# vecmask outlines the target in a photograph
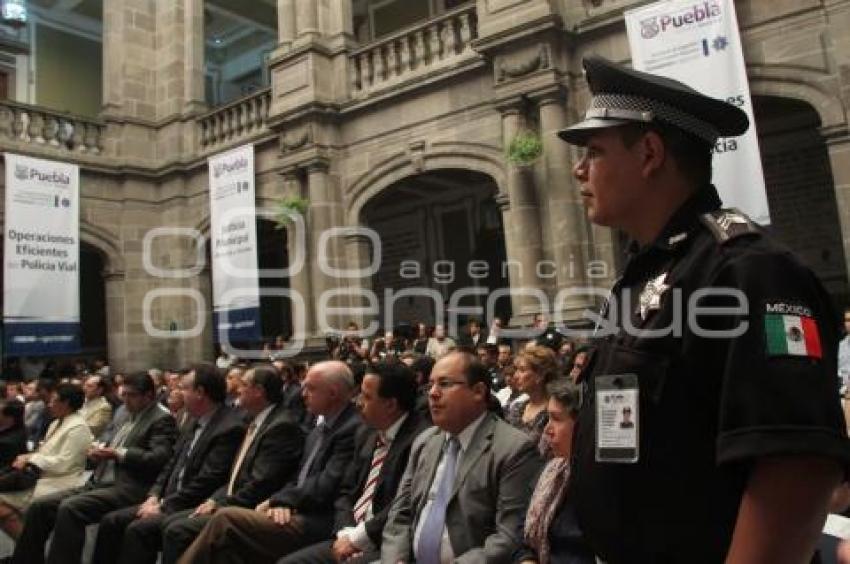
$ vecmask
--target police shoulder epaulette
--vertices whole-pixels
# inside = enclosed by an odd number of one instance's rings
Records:
[[[721,244],[746,235],[759,235],[761,232],[758,227],[751,219],[738,209],[734,208],[727,208],[704,214],[700,216],[701,221]]]

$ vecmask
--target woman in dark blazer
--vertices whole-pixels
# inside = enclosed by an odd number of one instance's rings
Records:
[[[14,459],[19,455],[27,452],[27,434],[24,422],[24,405],[18,400],[1,400],[0,405],[0,469],[9,467]]]
[[[543,469],[534,490],[522,529],[524,544],[513,559],[524,564],[596,564],[595,556],[583,539],[569,496],[570,461],[573,431],[581,402],[582,390],[564,377],[549,384],[548,421],[544,433],[554,456]]]

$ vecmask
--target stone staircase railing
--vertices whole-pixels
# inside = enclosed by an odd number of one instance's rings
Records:
[[[0,105],[0,141],[9,140],[36,146],[52,147],[57,149],[90,154],[100,154],[103,150],[104,125],[94,119],[86,118],[7,100],[1,100]]]
[[[477,36],[476,4],[472,3],[413,27],[376,41],[354,51],[350,55],[350,76],[351,90],[354,98],[365,98],[377,91],[395,86],[412,78],[450,68],[462,61],[476,56],[470,45]]]
[[[241,140],[246,140],[259,133],[266,131],[271,101],[271,88],[266,88],[222,106],[218,107],[199,117],[197,121],[199,132],[199,144],[201,151],[205,151],[230,145],[234,145]]]

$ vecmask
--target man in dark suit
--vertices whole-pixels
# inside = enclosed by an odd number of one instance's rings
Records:
[[[22,564],[38,564],[44,562],[44,545],[53,529],[53,538],[47,560],[52,564],[80,562],[85,539],[85,529],[87,525],[98,522],[102,516],[114,510],[140,502],[162,468],[171,457],[176,431],[173,417],[156,402],[154,382],[146,373],[140,372],[126,376],[121,392],[129,417],[105,446],[91,449],[88,456],[97,463],[89,483],[80,488],[60,492],[34,500],[26,512],[23,531],[17,542],[13,561]]]
[[[481,326],[481,322],[475,318],[470,318],[467,323],[466,328],[462,330],[457,340],[457,347],[468,352],[474,352],[479,344],[486,343],[487,338]]]
[[[296,419],[300,421],[302,425],[307,433],[314,425],[313,415],[307,413],[304,403],[301,386],[294,368],[292,364],[282,359],[273,359],[272,364],[279,373],[283,381],[282,390],[282,406],[292,412]]]
[[[308,564],[346,562],[350,564],[371,562],[380,559],[381,535],[394,497],[406,466],[411,446],[415,438],[427,425],[414,409],[417,389],[414,374],[408,367],[400,363],[385,364],[381,363],[368,370],[362,381],[358,405],[362,419],[369,425],[359,428],[355,441],[355,457],[344,478],[340,497],[336,500],[335,540],[327,540],[302,549],[280,560],[278,564]]]
[[[488,412],[489,385],[487,369],[473,354],[456,352],[447,355],[435,364],[430,377],[429,405],[435,427],[426,430],[414,442],[408,464],[384,530],[380,561],[394,564],[415,561],[419,564],[439,564],[445,562],[508,562],[520,543],[520,526],[541,465],[536,447],[525,434]]]
[[[173,564],[197,536],[216,511],[224,507],[242,507],[252,509],[296,476],[304,445],[304,434],[292,413],[281,405],[282,380],[278,372],[270,365],[260,365],[249,369],[242,376],[239,407],[253,418],[231,468],[228,482],[220,487],[210,498],[195,508],[178,512],[166,518],[163,524],[163,564]]]
[[[354,385],[352,373],[346,364],[339,361],[325,361],[317,364],[310,369],[303,383],[304,399],[308,410],[323,419],[308,436],[297,477],[253,510],[231,507],[217,511],[198,537],[178,561],[182,564],[224,562],[271,563],[301,547],[330,538],[334,519],[334,502],[338,496],[342,479],[352,460],[354,452],[354,436],[360,422],[351,401]]]
[[[111,512],[104,517],[99,526],[93,561],[98,564],[131,563],[154,564],[161,544],[161,524],[165,517],[176,512],[196,507],[227,481],[231,464],[245,434],[245,425],[241,414],[224,406],[226,388],[224,379],[211,363],[196,364],[182,379],[180,386],[184,393],[187,408],[196,421],[178,439],[174,454],[158,476],[146,499],[142,504]]]

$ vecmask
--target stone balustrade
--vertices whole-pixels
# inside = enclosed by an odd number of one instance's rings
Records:
[[[353,51],[350,55],[350,78],[352,94],[356,98],[366,97],[376,91],[395,86],[401,82],[452,67],[462,60],[476,56],[470,45],[477,36],[476,10],[474,3],[449,12],[416,26],[399,32]]]
[[[271,100],[271,88],[266,88],[222,106],[218,107],[199,117],[197,121],[199,130],[199,146],[202,151],[219,148],[225,145],[234,145],[241,140],[247,140],[257,134],[267,131],[267,125]]]
[[[103,150],[104,125],[98,121],[48,109],[2,99],[0,103],[0,139],[76,152],[92,154],[100,154]]]

